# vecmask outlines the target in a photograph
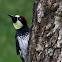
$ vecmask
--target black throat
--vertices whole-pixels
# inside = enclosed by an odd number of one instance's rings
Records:
[[[16,34],[17,36],[21,36],[22,34],[22,36],[26,34],[27,33],[28,34],[29,33],[29,29],[28,26],[24,26],[21,28],[16,30]]]

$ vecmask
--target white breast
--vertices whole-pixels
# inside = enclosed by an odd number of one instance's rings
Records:
[[[27,52],[28,43],[29,39],[29,34],[25,36],[24,35],[22,36],[17,36],[17,37],[19,44],[21,51],[20,50],[20,55],[25,59]]]

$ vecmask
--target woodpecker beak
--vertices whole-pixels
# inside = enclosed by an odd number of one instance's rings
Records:
[[[17,19],[18,18],[12,15],[8,14],[8,17],[9,15],[12,19],[13,23],[16,23]]]
[[[8,14],[8,16],[10,16],[12,18],[16,17],[15,16]]]

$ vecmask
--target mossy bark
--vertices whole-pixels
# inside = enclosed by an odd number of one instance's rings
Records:
[[[36,0],[34,1],[33,10],[33,15],[30,31],[30,36],[28,50],[25,62],[61,62],[62,60],[62,0]]]

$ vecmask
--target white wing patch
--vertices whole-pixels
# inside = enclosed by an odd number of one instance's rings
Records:
[[[20,56],[21,56],[25,59],[27,52],[28,43],[29,39],[29,34],[26,35],[24,36],[25,35],[21,36],[17,36],[17,37],[19,44],[21,51],[20,52]]]

